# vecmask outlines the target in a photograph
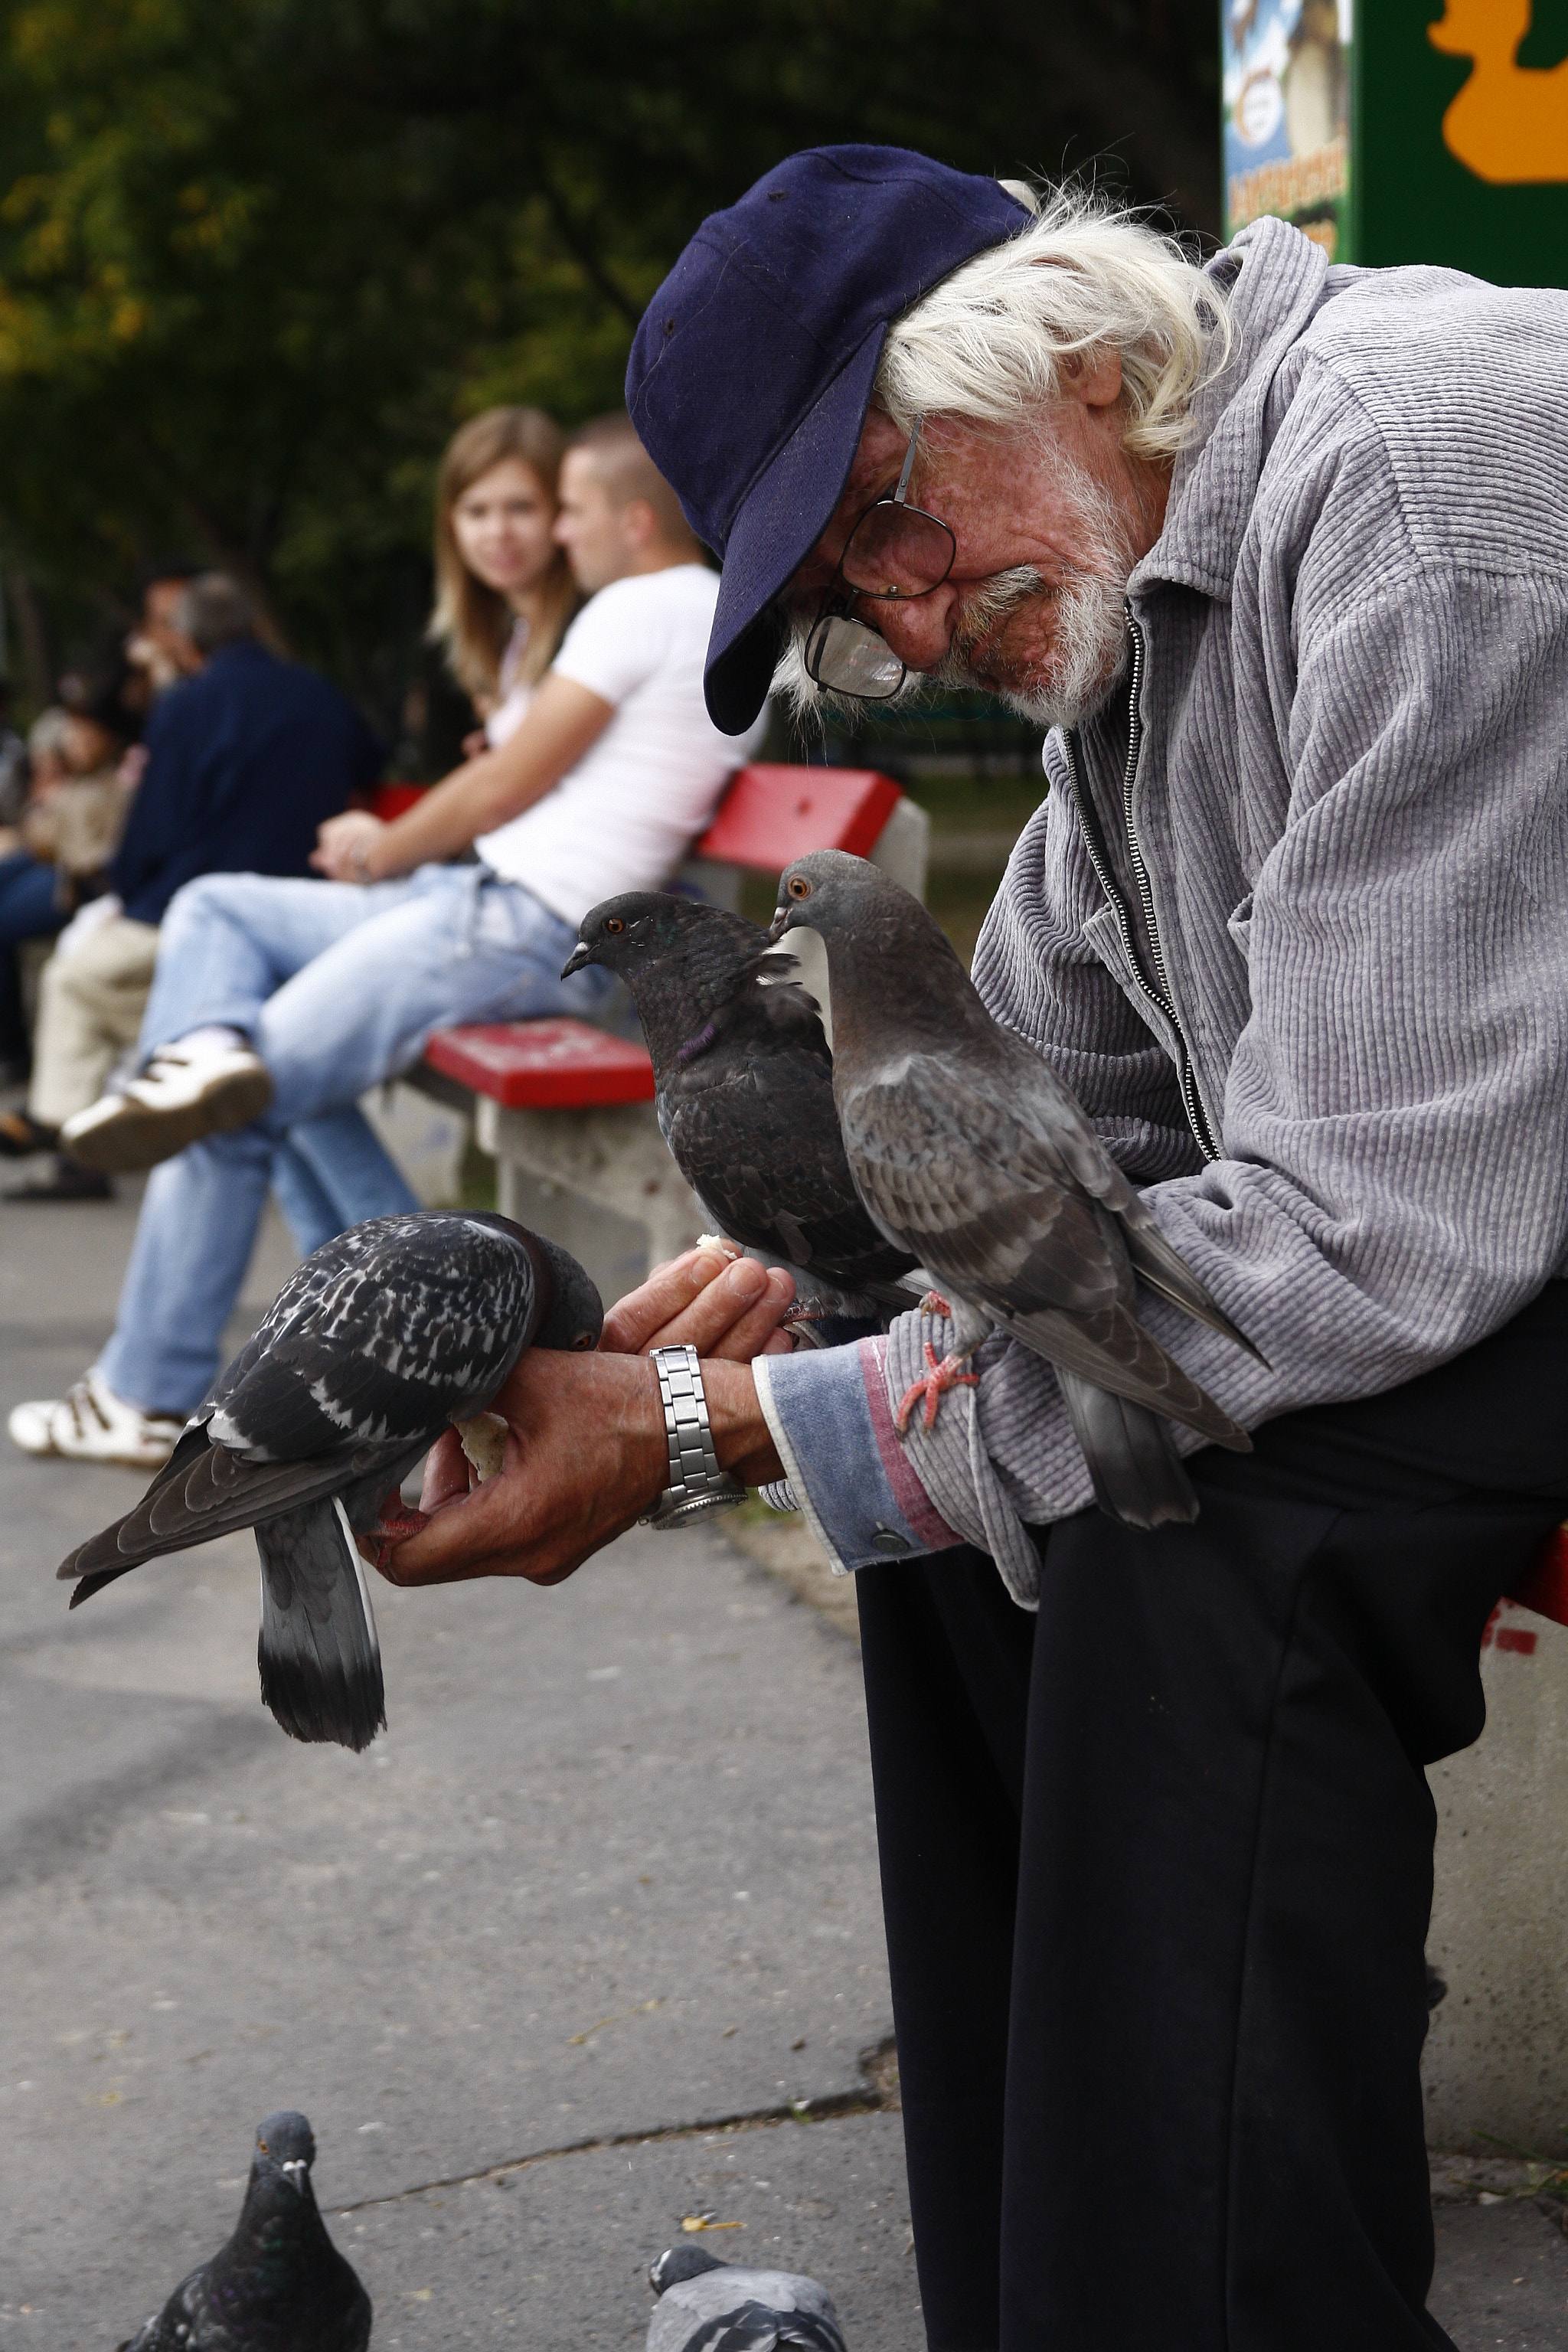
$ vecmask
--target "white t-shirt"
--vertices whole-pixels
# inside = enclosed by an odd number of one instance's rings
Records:
[[[527,621],[519,617],[511,632],[500,666],[498,683],[500,698],[484,723],[484,731],[490,748],[499,748],[517,730],[532,702],[538,687],[519,675],[530,635]]]
[[[716,730],[705,709],[701,677],[719,587],[717,575],[698,562],[625,578],[600,590],[570,625],[552,668],[614,705],[615,714],[600,736],[554,788],[524,813],[475,842],[479,856],[503,878],[520,883],[574,927],[591,906],[612,895],[659,887],[707,826],[729,774],[752,755],[765,731],[765,711],[744,736],[730,737]]]

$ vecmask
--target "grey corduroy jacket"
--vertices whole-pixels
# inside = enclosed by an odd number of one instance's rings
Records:
[[[1380,1391],[1474,1344],[1514,1316],[1558,1269],[1568,1248],[1568,294],[1506,291],[1439,269],[1331,270],[1319,248],[1280,222],[1262,221],[1213,265],[1233,281],[1234,355],[1200,400],[1160,539],[1129,584],[1138,655],[1135,722],[1123,687],[1074,740],[1047,740],[1048,796],[1019,842],[978,946],[973,976],[992,1013],[1048,1056],[1142,1185],[1161,1225],[1270,1363],[1268,1370],[1144,1294],[1143,1318],[1217,1401],[1248,1427],[1297,1406]],[[979,1391],[953,1391],[930,1436],[915,1423],[907,1456],[943,1520],[996,1553],[1018,1598],[1029,1598],[1033,1555],[1006,1526],[1058,1517],[1091,1501],[1089,1479],[1049,1369],[1014,1342],[989,1343]],[[918,1328],[906,1318],[885,1355],[889,1391],[915,1376]]]

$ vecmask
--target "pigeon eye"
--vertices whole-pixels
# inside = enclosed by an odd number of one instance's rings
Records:
[[[611,917],[605,919],[603,929],[605,933],[611,935],[618,935],[626,928],[622,919]]]
[[[573,1343],[573,1350],[581,1352],[590,1349],[594,1344],[591,1335],[583,1332]]]
[[[788,895],[798,902],[811,896],[813,886],[809,879],[803,877],[795,877],[790,879],[787,885]]]

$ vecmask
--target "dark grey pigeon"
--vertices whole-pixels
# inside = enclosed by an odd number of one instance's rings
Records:
[[[363,1748],[385,1725],[383,1675],[368,1587],[353,1534],[395,1540],[423,1522],[398,1510],[396,1488],[444,1429],[484,1412],[530,1344],[571,1350],[593,1348],[602,1328],[601,1300],[584,1271],[562,1249],[498,1214],[426,1211],[368,1221],[324,1244],[296,1270],[244,1349],[222,1372],[137,1507],[69,1554],[57,1574],[78,1580],[71,1608],[141,1562],[253,1526],[261,1561],[260,1695],[284,1730],[298,1739]]]
[[[803,2275],[730,2265],[693,2244],[668,2249],[650,2268],[649,2282],[659,2299],[650,2320],[646,2352],[847,2352],[831,2297],[816,2281]]]
[[[769,955],[769,934],[727,909],[668,895],[634,892],[605,901],[585,915],[566,973],[597,963],[619,974],[633,994],[655,1070],[658,1122],[673,1157],[716,1227],[730,1237],[798,1271],[808,1291],[823,1286],[900,1309],[913,1303],[898,1285],[915,1265],[907,1251],[889,1244],[868,1217],[854,1189],[834,1106],[831,1056],[815,1005],[796,987],[770,984],[758,967]]]
[[[966,1360],[990,1330],[1001,1328],[1053,1364],[1102,1510],[1138,1529],[1195,1517],[1198,1506],[1166,1424],[1173,1420],[1232,1451],[1250,1450],[1247,1435],[1163,1350],[1135,1317],[1135,1277],[1255,1357],[1258,1355],[1171,1244],[1070,1093],[1038,1053],[992,1020],[941,929],[921,903],[868,862],[826,850],[797,860],[783,876],[772,935],[820,1008],[832,1053],[835,1097],[855,1186],[879,1232],[926,1265],[951,1299],[956,1324],[952,1350],[940,1364],[927,1344],[928,1374],[901,1401],[900,1426],[922,1396],[929,1427],[945,1388],[974,1381]]]
[[[310,2174],[316,2152],[310,2126],[302,2114],[285,2112],[269,2116],[260,2125],[241,2215],[227,2243],[177,2286],[161,2311],[117,2352],[364,2352],[372,2334],[372,2305],[355,2273],[331,2242],[315,2202]]]

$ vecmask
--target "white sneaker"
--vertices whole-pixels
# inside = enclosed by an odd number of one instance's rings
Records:
[[[122,1464],[147,1469],[159,1468],[169,1457],[185,1425],[182,1420],[149,1414],[114,1394],[95,1370],[76,1384],[63,1401],[30,1401],[16,1406],[8,1417],[9,1436],[20,1449],[31,1454]]]
[[[145,1069],[68,1119],[60,1130],[60,1146],[86,1167],[106,1172],[129,1172],[152,1167],[209,1133],[232,1131],[259,1117],[272,1099],[272,1084],[264,1062],[247,1045],[191,1042],[156,1049]]]

